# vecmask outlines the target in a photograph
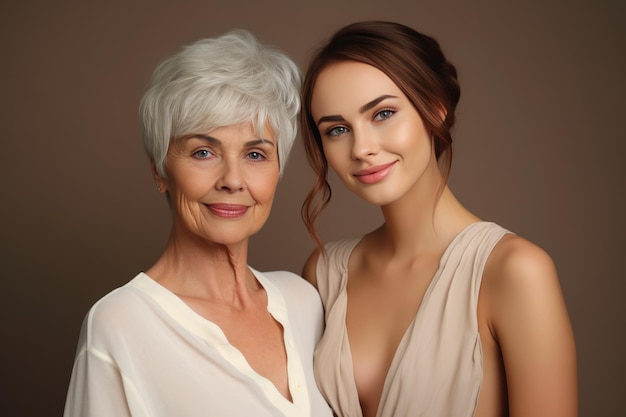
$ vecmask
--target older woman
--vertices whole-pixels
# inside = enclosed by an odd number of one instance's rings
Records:
[[[313,349],[322,332],[322,309],[316,290],[301,278],[286,272],[259,273],[247,265],[248,238],[260,229],[268,217],[277,185],[296,133],[296,120],[299,109],[299,73],[293,62],[280,51],[260,45],[247,31],[234,31],[220,37],[198,41],[160,64],[141,103],[144,142],[151,162],[157,190],[167,196],[173,217],[171,234],[165,250],[154,265],[96,303],[84,320],[65,409],[64,416],[328,416],[331,412],[315,386],[312,370]]]

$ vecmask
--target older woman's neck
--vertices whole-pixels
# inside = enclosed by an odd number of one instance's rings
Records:
[[[191,297],[243,306],[247,303],[250,296],[259,289],[259,285],[247,265],[247,255],[248,245],[247,241],[232,245],[221,245],[199,241],[170,239],[169,243],[161,257],[157,261],[146,273],[169,290],[182,297]]]

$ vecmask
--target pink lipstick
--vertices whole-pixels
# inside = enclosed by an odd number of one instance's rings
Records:
[[[208,204],[206,205],[210,212],[215,215],[219,217],[226,218],[237,218],[243,216],[247,211],[249,207],[244,205],[230,204],[225,204],[218,203],[214,204]]]
[[[360,170],[353,173],[354,176],[361,182],[365,184],[374,184],[383,180],[391,171],[393,167],[397,161],[391,162],[391,163],[379,165],[365,169]]]

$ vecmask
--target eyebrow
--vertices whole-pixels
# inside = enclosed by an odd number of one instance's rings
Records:
[[[244,144],[247,147],[251,147],[260,145],[264,144],[268,144],[272,146],[275,146],[275,143],[272,141],[267,139],[261,138],[260,139],[249,141]]]
[[[275,143],[269,139],[260,138],[243,143],[245,147],[252,147],[264,144],[268,144],[274,147]],[[206,141],[216,145],[221,145],[222,141],[214,137],[206,135],[200,134],[199,134],[188,137],[188,139],[194,138],[198,138]]]
[[[396,96],[390,95],[382,95],[365,104],[359,108],[359,113],[363,114],[377,105],[381,102],[389,98],[397,98]],[[330,122],[345,121],[342,115],[331,115],[329,116],[322,116],[317,122],[317,126],[324,122]]]

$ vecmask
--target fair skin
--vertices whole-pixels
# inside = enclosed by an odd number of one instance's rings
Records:
[[[187,136],[171,142],[166,159],[167,177],[161,177],[153,170],[160,192],[169,194],[174,219],[170,237],[164,253],[146,273],[162,285],[177,295],[197,313],[219,326],[231,344],[240,351],[254,370],[272,382],[284,397],[291,401],[288,385],[286,353],[283,342],[283,329],[267,310],[267,294],[247,266],[248,238],[260,229],[268,218],[279,177],[279,167],[276,138],[269,128],[257,136],[251,124],[224,126],[206,133]]]
[[[479,219],[463,207],[445,184],[435,157],[432,141],[419,114],[399,88],[382,72],[369,65],[353,62],[341,62],[330,65],[321,72],[314,87],[311,110],[319,130],[328,163],[348,189],[367,202],[380,206],[385,220],[383,225],[365,236],[351,254],[348,265],[346,326],[352,355],[355,381],[364,417],[376,416],[386,375],[399,342],[416,313],[447,246],[459,232]],[[475,417],[570,416],[577,416],[577,390],[576,359],[573,334],[553,262],[543,250],[523,238],[510,234],[502,238],[490,255],[484,270],[477,311],[483,355],[483,378]],[[316,264],[320,252],[314,252],[306,264],[302,275],[316,285]]]

